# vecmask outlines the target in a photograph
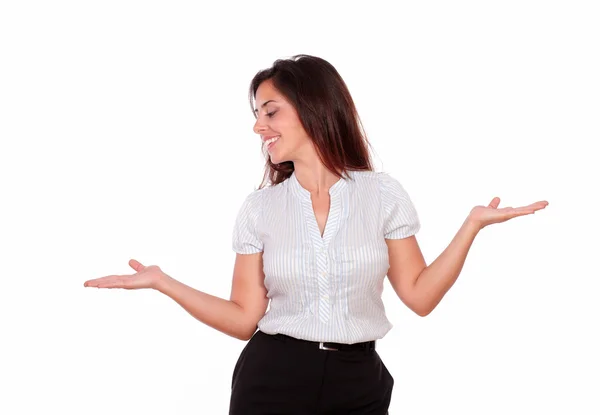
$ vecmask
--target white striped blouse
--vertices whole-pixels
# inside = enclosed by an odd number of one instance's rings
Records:
[[[282,183],[254,191],[247,196],[240,209],[234,226],[232,247],[235,252],[242,254],[263,253],[264,282],[270,301],[268,310],[258,323],[259,330],[269,334],[281,333],[300,339],[323,342],[353,343],[381,339],[393,327],[386,316],[382,296],[384,279],[389,268],[388,249],[384,239],[401,239],[415,234],[421,227],[415,207],[402,185],[388,173],[369,171],[350,171],[348,179],[342,178],[330,188],[330,209],[323,236],[321,236],[312,205],[310,192],[301,186],[294,173]]]

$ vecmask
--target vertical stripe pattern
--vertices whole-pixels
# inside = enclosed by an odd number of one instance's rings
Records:
[[[351,171],[348,178],[342,178],[329,189],[330,210],[322,237],[314,213],[310,192],[300,185],[295,174],[280,184],[254,191],[243,202],[234,225],[232,246],[234,251],[241,254],[262,253],[266,287],[270,301],[270,307],[258,324],[260,330],[268,334],[280,333],[307,340],[352,343],[381,339],[393,327],[386,316],[382,300],[383,282],[389,268],[389,258],[385,239],[400,239],[416,234],[421,227],[414,204],[400,182],[387,173],[368,171]]]

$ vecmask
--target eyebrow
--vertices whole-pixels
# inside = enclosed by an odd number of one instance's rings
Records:
[[[261,109],[263,107],[270,102],[277,102],[274,100],[269,100],[267,101],[261,105]],[[256,109],[255,108],[254,113],[258,113],[258,109]]]

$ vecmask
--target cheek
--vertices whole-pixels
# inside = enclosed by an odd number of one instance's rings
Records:
[[[295,145],[302,145],[311,140],[309,138],[306,132],[301,124],[297,123],[292,123],[287,125],[285,130],[292,139],[289,141],[293,141]]]

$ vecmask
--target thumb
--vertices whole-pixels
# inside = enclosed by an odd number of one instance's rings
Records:
[[[138,272],[142,271],[145,267],[144,265],[143,265],[138,261],[134,259],[129,260],[129,264],[132,268]]]
[[[488,206],[489,207],[491,207],[495,209],[498,208],[500,202],[500,198],[498,197],[494,197]]]

